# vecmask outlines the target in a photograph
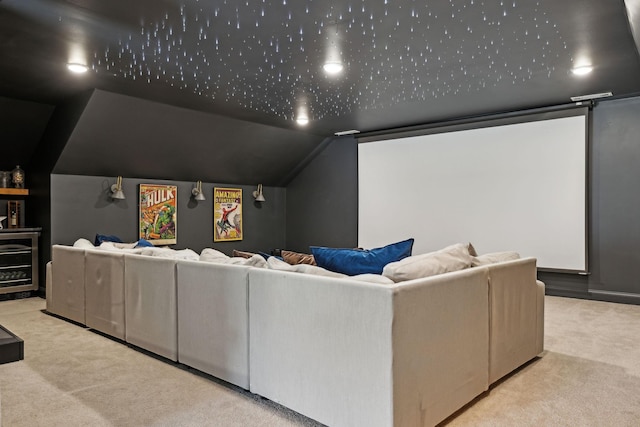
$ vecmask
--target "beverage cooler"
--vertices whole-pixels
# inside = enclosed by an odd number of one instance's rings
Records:
[[[38,240],[41,228],[24,228],[22,229],[0,229],[0,294],[4,294],[16,292],[34,291],[38,289]]]

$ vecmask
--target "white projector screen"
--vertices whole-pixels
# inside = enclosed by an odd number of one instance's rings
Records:
[[[358,143],[359,205],[358,239],[360,247],[374,248],[411,237],[415,238],[413,254],[427,253],[458,242],[471,242],[479,254],[503,251],[516,251],[523,257],[534,256],[540,269],[586,272],[587,267],[586,218],[586,167],[587,115],[586,111],[574,116],[425,135]]]

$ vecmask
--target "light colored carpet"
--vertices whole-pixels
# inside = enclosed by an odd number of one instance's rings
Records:
[[[81,327],[42,313],[46,303],[40,298],[0,302],[0,323],[25,340],[25,361],[0,365],[1,427],[36,426],[319,426],[315,422],[257,396],[154,358]],[[545,335],[545,351],[542,356],[504,379],[443,424],[450,426],[640,426],[640,307],[546,296]]]

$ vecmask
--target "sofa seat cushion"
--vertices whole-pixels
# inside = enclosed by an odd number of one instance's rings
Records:
[[[353,276],[354,275],[370,273],[373,274],[381,274],[385,265],[389,263],[401,260],[411,255],[414,238],[390,244],[382,247],[371,249],[361,249],[333,248],[313,246],[310,247],[317,265],[328,270]]]
[[[434,252],[412,256],[396,262],[390,263],[385,266],[382,274],[395,282],[399,282],[409,280],[432,276],[445,273],[464,269],[470,267],[472,262],[472,257],[469,251],[469,244],[458,243]]]

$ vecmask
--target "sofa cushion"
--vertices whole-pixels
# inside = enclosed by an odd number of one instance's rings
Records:
[[[391,262],[399,261],[411,255],[414,238],[387,245],[383,247],[371,249],[358,249],[334,248],[311,246],[311,250],[318,266],[322,267],[329,270],[349,275],[355,275],[368,273],[377,274],[381,274],[384,266]]]
[[[313,255],[311,254],[300,253],[292,251],[286,250],[282,250],[281,255],[284,261],[292,265],[302,264],[317,265]]]
[[[472,257],[472,266],[480,266],[492,264],[507,261],[519,259],[520,257],[519,253],[511,251],[507,251],[503,252],[498,252],[490,253]]]
[[[469,244],[458,243],[434,252],[412,256],[397,262],[390,263],[385,266],[382,274],[395,282],[415,279],[464,269],[471,266],[472,258],[469,252]]]

